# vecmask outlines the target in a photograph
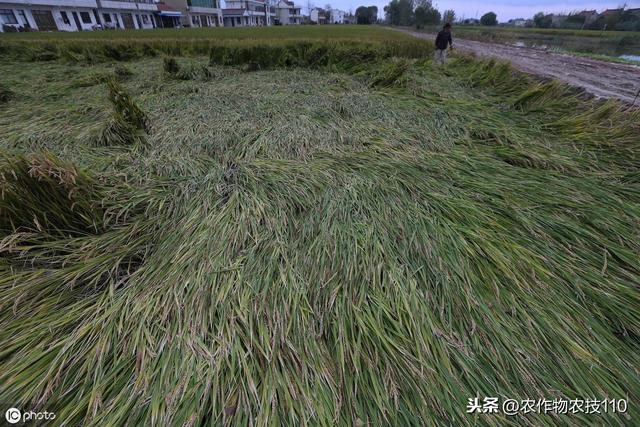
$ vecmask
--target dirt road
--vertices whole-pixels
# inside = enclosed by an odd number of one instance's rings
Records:
[[[529,48],[459,39],[454,37],[454,48],[475,53],[481,56],[490,56],[509,61],[519,70],[529,73],[560,80],[572,85],[583,89],[597,97],[617,98],[632,104],[640,88],[640,66],[615,63],[551,52]],[[435,35],[402,30],[415,37],[427,39],[434,39]],[[636,105],[640,104],[640,97],[637,98]]]

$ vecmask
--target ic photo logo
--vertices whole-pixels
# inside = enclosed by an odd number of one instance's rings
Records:
[[[54,412],[42,411],[43,412],[27,411],[22,411],[14,407],[8,408],[5,413],[5,417],[6,421],[10,424],[26,423],[32,421],[52,420],[56,417]]]
[[[15,424],[21,421],[22,416],[20,410],[16,408],[9,408],[5,413],[5,417],[7,422],[11,424]]]

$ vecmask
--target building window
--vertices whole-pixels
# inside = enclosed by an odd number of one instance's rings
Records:
[[[7,24],[18,24],[17,20],[12,10],[10,9],[0,9],[0,23]]]
[[[83,23],[88,24],[92,23],[91,18],[89,12],[80,12],[80,16]]]
[[[61,11],[60,14],[64,24],[69,25],[70,23],[70,21],[66,12],[65,11]]]
[[[30,28],[30,26],[29,22],[27,18],[24,10],[18,10],[18,16],[22,21],[22,22],[25,27],[26,28]]]
[[[112,21],[111,14],[105,13],[103,13],[103,18],[104,22],[109,23],[113,22]]]

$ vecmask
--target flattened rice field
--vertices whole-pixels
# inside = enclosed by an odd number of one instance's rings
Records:
[[[55,411],[54,425],[354,425],[531,425],[633,425],[640,397],[640,112],[615,102],[589,100],[560,83],[537,81],[501,63],[458,55],[444,68],[431,63],[431,45],[385,29],[296,28],[287,39],[281,29],[215,30],[178,37],[179,32],[140,32],[139,38],[107,35],[17,35],[0,39],[0,195],[0,401],[25,409]],[[468,399],[489,396],[518,399],[629,399],[625,414],[467,414]]]

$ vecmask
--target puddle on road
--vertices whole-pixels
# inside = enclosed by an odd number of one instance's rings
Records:
[[[619,58],[631,61],[636,62],[640,64],[640,55],[620,55]]]

